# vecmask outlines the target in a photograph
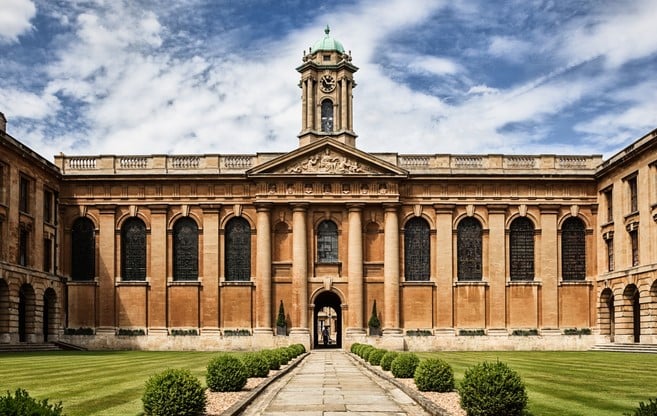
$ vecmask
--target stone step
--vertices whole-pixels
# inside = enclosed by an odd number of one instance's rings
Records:
[[[624,352],[643,353],[653,353],[657,354],[657,344],[638,344],[616,343],[610,344],[596,344],[589,350],[594,351]]]
[[[17,344],[0,344],[0,352],[30,352],[53,351],[59,351],[63,350],[56,345],[52,343],[19,343]]]

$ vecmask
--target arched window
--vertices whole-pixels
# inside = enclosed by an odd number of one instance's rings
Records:
[[[321,103],[321,132],[333,132],[333,104],[330,100],[326,99]]]
[[[336,225],[333,221],[327,220],[321,222],[318,227],[317,238],[317,261],[320,263],[334,263],[338,262],[338,230]]]
[[[198,280],[198,227],[195,221],[188,217],[179,219],[174,225],[173,230],[173,280]]]
[[[75,220],[71,229],[71,278],[74,280],[93,280],[95,276],[95,228],[93,223],[89,218],[81,217]]]
[[[510,226],[510,280],[534,280],[534,225],[527,217],[521,217],[514,220]]]
[[[146,228],[143,222],[135,216],[125,221],[121,230],[121,258],[122,280],[145,280],[146,276]]]
[[[586,256],[585,233],[585,227],[582,221],[577,218],[572,217],[563,222],[561,236],[562,276],[564,280],[584,280],[586,276]]]
[[[225,276],[227,281],[249,281],[251,277],[251,229],[248,221],[240,217],[235,217],[228,221],[225,230]]]
[[[463,281],[473,281],[482,280],[482,237],[483,229],[479,221],[473,218],[466,218],[459,223],[457,230],[457,256],[458,280]]]
[[[429,280],[430,274],[430,229],[428,223],[422,218],[417,217],[410,220],[406,223],[404,234],[404,263],[405,279],[408,281],[424,281]]]

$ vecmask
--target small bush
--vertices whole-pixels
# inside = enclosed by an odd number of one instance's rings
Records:
[[[261,350],[260,353],[267,361],[269,364],[269,369],[272,370],[279,370],[281,365],[280,360],[278,355],[275,351],[270,349],[265,349],[267,350]]]
[[[394,377],[399,378],[413,378],[416,368],[420,361],[418,356],[413,353],[405,352],[400,354],[391,362],[391,371]]]
[[[461,405],[469,416],[522,415],[528,400],[524,384],[519,375],[504,363],[500,362],[491,363],[484,362],[467,369],[459,389],[461,400]]]
[[[460,329],[459,332],[459,336],[484,336],[485,334],[485,330],[483,329]]]
[[[86,335],[84,336],[94,335],[94,329],[89,327],[81,327],[79,328],[65,328],[64,333],[66,335]]]
[[[369,363],[375,366],[376,366],[380,365],[380,361],[387,351],[388,350],[382,349],[375,349],[369,353],[368,359]]]
[[[392,361],[397,357],[399,353],[394,351],[387,351],[383,356],[380,362],[380,365],[383,371],[390,371]]]
[[[582,329],[574,328],[567,328],[563,330],[564,335],[579,335],[577,336],[586,335],[591,335],[591,329],[589,328],[580,328]]]
[[[361,349],[361,358],[366,361],[368,361],[369,354],[376,349],[373,346],[369,345],[367,345],[367,346]]]
[[[204,389],[199,381],[189,370],[177,369],[169,369],[152,376],[147,380],[144,393],[142,397],[143,406],[145,415],[150,416],[185,415],[201,415],[205,413],[206,399]]]
[[[287,364],[291,359],[292,358],[290,354],[286,349],[281,347],[274,350],[278,355],[280,364],[283,365]]]
[[[119,328],[117,332],[118,337],[119,336],[143,336],[146,334],[144,329],[137,329],[123,328]]]
[[[648,403],[640,402],[639,407],[635,409],[633,413],[624,413],[625,416],[657,416],[657,397],[655,400],[649,399]]]
[[[350,352],[356,354],[356,351],[359,346],[363,344],[357,343],[353,343],[350,348]]]
[[[267,377],[270,369],[269,361],[259,352],[249,352],[239,356],[245,367],[248,378],[259,377]]]
[[[172,336],[198,336],[199,334],[197,329],[171,329],[169,333]]]
[[[248,329],[237,329],[233,330],[224,330],[222,334],[226,337],[237,336],[251,336],[251,331]]]
[[[63,409],[60,402],[53,404],[49,404],[47,399],[39,401],[29,396],[29,394],[26,390],[18,388],[13,396],[8,390],[4,396],[0,396],[0,415],[7,416],[22,416],[26,415],[33,416],[58,416],[62,415]]]
[[[420,362],[415,371],[414,376],[414,380],[416,385],[420,391],[448,392],[454,390],[454,378],[453,371],[450,365],[442,359],[434,358],[430,358]]]
[[[291,347],[297,356],[301,355],[306,352],[305,346],[302,344],[292,344]]]
[[[531,329],[525,330],[521,329],[517,329],[512,331],[512,336],[537,336],[538,334],[538,330],[536,329]]]
[[[234,356],[226,354],[222,354],[212,359],[208,365],[207,369],[206,382],[207,386],[213,391],[218,392],[239,391],[243,388],[247,381],[247,371],[241,360]]]
[[[406,333],[407,336],[429,336],[433,335],[432,332],[433,331],[427,330],[415,329],[417,330],[407,330]]]

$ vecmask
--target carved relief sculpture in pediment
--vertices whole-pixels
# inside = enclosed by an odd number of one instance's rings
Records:
[[[295,162],[285,168],[286,173],[318,173],[341,174],[366,173],[377,173],[372,168],[363,165],[356,160],[341,154],[334,152],[327,148],[324,152],[317,153],[306,158]]]

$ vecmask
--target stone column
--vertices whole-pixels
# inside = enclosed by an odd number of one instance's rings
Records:
[[[489,236],[488,248],[489,276],[489,286],[488,307],[489,311],[488,334],[493,335],[497,334],[502,335],[507,335],[506,326],[506,270],[505,217],[507,205],[488,205],[488,212]]]
[[[558,285],[559,281],[558,270],[558,260],[560,257],[558,251],[557,224],[557,217],[559,210],[559,205],[540,205],[541,215],[541,219],[540,262],[537,269],[541,282],[541,298],[540,325],[544,334],[546,329],[552,329],[558,332],[559,321],[558,320]]]
[[[315,126],[314,109],[314,89],[313,82],[312,78],[308,78],[306,82],[307,82],[306,90],[307,92],[307,126],[308,130],[316,130]]]
[[[116,295],[115,283],[116,271],[115,267],[116,263],[116,232],[115,215],[116,207],[113,205],[109,206],[101,206],[99,209],[100,213],[99,226],[99,254],[98,277],[98,300],[97,331],[103,332],[114,333],[116,324],[115,317],[115,299]]]
[[[219,254],[219,217],[221,205],[217,204],[200,205],[203,211],[203,268],[202,275],[201,308],[201,335],[214,335],[219,334],[219,267],[220,263]]]
[[[435,261],[437,266],[436,275],[436,289],[438,294],[436,308],[436,333],[454,334],[453,307],[453,284],[454,280],[453,261],[453,211],[455,206],[451,204],[434,204],[436,216],[436,256]]]
[[[383,331],[384,335],[392,335],[401,333],[399,326],[399,237],[398,204],[385,204],[384,243],[384,322]]]
[[[270,204],[260,204],[256,206],[257,214],[257,239],[256,246],[257,250],[256,271],[256,325],[255,332],[266,333],[272,334],[271,277],[271,222],[270,217],[271,213]]]
[[[364,334],[363,303],[363,247],[362,224],[362,210],[363,204],[351,204],[348,206],[349,212],[348,257],[348,295],[349,315],[347,333],[358,334]]]
[[[348,130],[347,111],[347,106],[348,106],[347,102],[349,91],[348,86],[350,81],[346,77],[341,80],[341,100],[340,123],[340,129],[344,131]]]
[[[307,208],[307,204],[304,203],[292,204],[293,211],[292,262],[292,278],[293,296],[296,300],[296,318],[292,325],[291,334],[308,334],[308,274],[308,249],[306,224]]]
[[[301,84],[302,92],[302,123],[301,130],[302,132],[307,130],[308,128],[307,110],[308,100],[307,94],[308,89],[307,88],[307,84],[305,80],[302,80]]]
[[[167,323],[166,319],[167,313],[167,260],[169,257],[167,254],[167,205],[153,205],[149,206],[151,213],[151,229],[150,260],[151,264],[150,279],[150,287],[148,299],[148,323],[149,333],[158,332],[162,332],[166,333]]]

